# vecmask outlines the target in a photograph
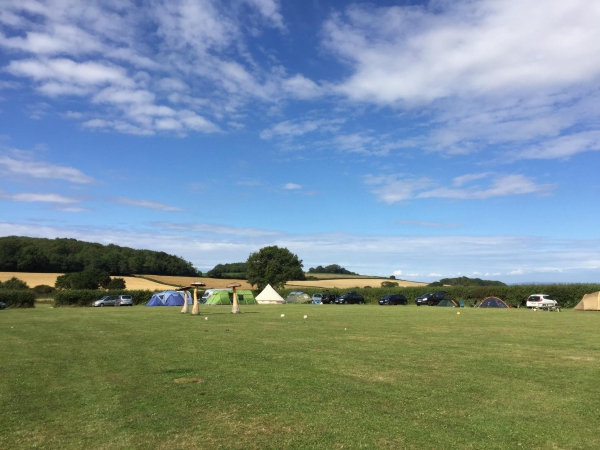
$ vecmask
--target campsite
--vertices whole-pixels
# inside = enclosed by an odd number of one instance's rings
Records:
[[[597,374],[600,370],[600,314],[568,310],[558,314],[534,313],[525,309],[464,308],[458,317],[456,308],[414,307],[383,308],[376,305],[325,306],[318,305],[242,305],[242,314],[232,315],[228,306],[200,306],[200,315],[180,314],[179,308],[51,308],[44,304],[32,309],[6,309],[0,323],[2,381],[0,385],[0,448],[74,449],[79,448],[217,448],[240,449],[285,448],[329,449],[334,448],[596,448],[600,445]]]

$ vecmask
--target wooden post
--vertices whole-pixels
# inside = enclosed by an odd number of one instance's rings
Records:
[[[181,313],[185,313],[184,314],[188,312],[188,292],[186,289],[184,292],[184,305],[181,311]]]
[[[239,306],[238,302],[236,289],[237,287],[241,287],[241,284],[235,282],[228,285],[227,284],[227,288],[232,288],[233,292],[232,299],[233,306],[232,307],[232,313],[234,314],[238,314],[241,312]]]
[[[233,301],[232,313],[236,314],[241,312],[240,311],[240,310],[237,298],[236,287],[233,287],[233,297],[232,301]]]
[[[197,287],[194,288],[194,293],[193,297],[194,299],[192,311],[191,315],[198,315],[199,313],[199,308],[197,294]]]

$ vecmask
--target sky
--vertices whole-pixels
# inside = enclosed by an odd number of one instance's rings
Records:
[[[181,256],[204,271],[219,263],[245,261],[250,253],[270,244],[286,247],[303,259],[305,268],[336,263],[358,273],[429,282],[445,277],[467,276],[508,282],[600,282],[600,172],[600,2],[589,0],[462,0],[349,2],[338,0],[103,0],[0,0],[0,236],[64,237],[163,251]]]

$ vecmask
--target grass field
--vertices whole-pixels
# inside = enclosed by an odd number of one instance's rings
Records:
[[[462,310],[458,317],[456,308],[283,305],[242,307],[242,315],[231,315],[229,307],[201,307],[201,316],[181,315],[178,308],[57,308],[16,309],[0,311],[0,448],[97,449],[214,449],[343,449],[366,448],[389,449],[595,449],[600,447],[600,314],[575,312],[545,313],[524,310]]]

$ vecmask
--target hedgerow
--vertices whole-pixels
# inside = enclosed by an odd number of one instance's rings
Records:
[[[537,293],[546,294],[557,300],[560,306],[567,308],[572,308],[580,301],[584,294],[600,291],[600,284],[553,284],[541,285],[530,285],[490,286],[448,286],[441,288],[433,288],[429,286],[404,287],[392,288],[363,288],[329,289],[328,291],[334,294],[341,295],[351,290],[355,291],[365,297],[365,303],[376,303],[379,298],[391,293],[403,294],[408,298],[409,303],[413,303],[415,298],[426,293],[438,290],[444,290],[453,298],[457,300],[464,300],[468,302],[480,301],[489,296],[499,297],[509,305],[515,307],[522,304],[528,296]],[[291,291],[301,291],[311,295],[324,292],[323,288],[304,288],[298,288],[277,290],[284,299]]]
[[[35,303],[35,298],[36,296],[34,291],[29,289],[23,290],[16,290],[0,289],[0,302],[6,303],[7,307],[12,307],[33,308]]]
[[[110,295],[131,295],[133,300],[134,305],[143,304],[147,302],[151,298],[155,291],[147,290],[70,290],[66,290],[64,291],[56,292],[54,298],[55,306],[91,306],[92,302],[96,301],[105,296]]]

